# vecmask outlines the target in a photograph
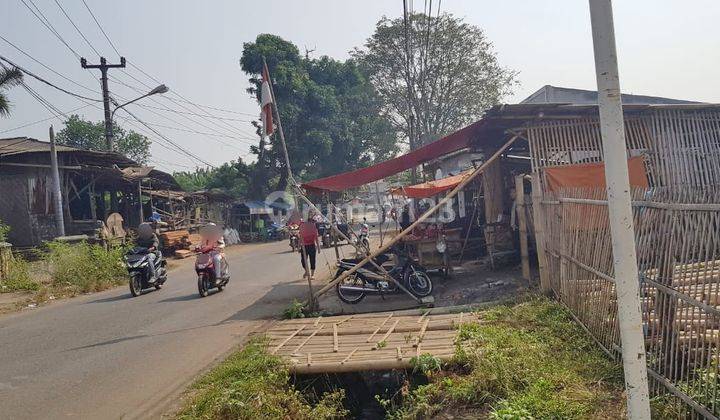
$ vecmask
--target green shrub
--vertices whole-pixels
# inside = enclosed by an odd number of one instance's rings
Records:
[[[283,311],[282,318],[284,319],[288,319],[305,318],[304,307],[303,303],[298,301],[295,298],[292,303]]]
[[[0,222],[0,243],[3,242],[7,242],[7,236],[10,230],[10,226],[4,224],[1,219]]]
[[[92,245],[87,243],[71,244],[54,241],[46,244],[49,252],[44,257],[48,265],[53,285],[70,287],[80,293],[100,291],[125,282],[127,273],[122,261],[122,257],[125,251],[125,247],[115,247],[108,250],[98,245]]]
[[[191,402],[179,415],[180,419],[296,419],[320,420],[343,418],[348,415],[342,404],[344,394],[342,390],[326,394],[313,404],[289,383],[290,373],[280,357],[268,354],[265,350],[266,342],[262,339],[254,339],[241,350],[231,356],[199,381],[195,386],[197,393]]]
[[[442,363],[440,359],[428,353],[425,353],[418,356],[411,358],[410,363],[412,367],[414,372],[420,372],[427,375],[440,371],[442,367]]]
[[[0,282],[0,293],[22,291],[35,291],[40,288],[40,284],[31,278],[29,263],[19,256],[15,256],[10,262],[9,266],[9,270],[6,276]]]

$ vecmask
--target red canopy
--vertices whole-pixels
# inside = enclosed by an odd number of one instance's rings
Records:
[[[337,192],[367,184],[387,177],[419,165],[446,154],[468,147],[476,132],[485,121],[480,120],[460,130],[411,152],[372,166],[315,180],[301,185],[306,189],[320,191],[333,191]]]
[[[390,191],[393,193],[399,195],[403,195],[410,198],[425,198],[433,196],[453,188],[459,184],[474,171],[474,168],[462,172],[456,175],[447,177],[439,180],[436,180],[414,185],[396,188]]]

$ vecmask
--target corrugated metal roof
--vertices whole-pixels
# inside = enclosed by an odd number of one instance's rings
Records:
[[[0,156],[8,156],[32,153],[50,153],[50,143],[27,137],[16,137],[14,138],[8,138],[0,139]],[[134,161],[117,152],[99,151],[84,149],[61,145],[57,145],[56,149],[58,153],[63,153],[74,154],[90,159],[94,158],[106,163],[111,162],[118,165],[127,166],[138,166],[137,162]]]
[[[57,145],[56,149],[59,154],[68,154],[75,157],[78,165],[103,170],[117,171],[116,177],[130,181],[134,181],[144,178],[149,178],[161,182],[165,187],[177,190],[183,190],[171,174],[157,170],[152,167],[145,167],[117,152],[99,151],[83,149],[61,145]],[[23,154],[50,153],[50,143],[27,137],[16,137],[0,139],[0,158],[14,157],[15,162]]]

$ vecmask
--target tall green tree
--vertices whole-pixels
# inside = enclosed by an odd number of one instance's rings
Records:
[[[105,127],[103,121],[94,122],[85,120],[76,114],[72,114],[64,123],[65,127],[57,134],[56,139],[59,144],[86,149],[103,151],[107,150],[105,136]],[[150,146],[151,142],[147,137],[132,130],[127,131],[113,122],[113,130],[117,151],[131,159],[141,164],[145,164],[150,156]]]
[[[10,113],[10,103],[4,91],[20,83],[23,78],[23,74],[18,68],[2,68],[0,71],[0,117],[7,117]]]
[[[501,101],[511,90],[516,83],[516,73],[500,65],[490,42],[481,29],[447,13],[434,18],[421,13],[408,16],[407,35],[403,18],[391,19],[384,17],[377,23],[375,31],[363,47],[354,50],[351,55],[358,61],[381,98],[384,112],[404,138],[408,138],[412,115],[414,115],[415,138],[420,141],[410,143],[412,149],[458,129],[479,118],[485,110]]]
[[[173,175],[179,184],[187,191],[193,191],[218,189],[236,198],[247,197],[250,179],[254,165],[244,163],[240,158],[236,161],[230,161],[216,168],[208,169],[200,168],[192,172],[188,171],[176,172]]]
[[[253,43],[245,43],[241,60],[242,69],[251,76],[248,92],[259,100],[260,76],[264,56],[270,70],[277,103],[284,130],[293,174],[301,179],[312,179],[364,166],[393,156],[398,150],[394,129],[388,120],[382,116],[382,102],[366,76],[354,60],[339,61],[325,56],[317,59],[300,56],[298,48],[293,44],[275,35],[261,34]],[[266,150],[260,150],[257,146],[252,150],[258,157],[259,169],[265,168],[263,180],[253,179],[254,183],[263,183],[260,189],[265,191],[269,188],[284,190],[287,185],[286,170],[279,135],[275,133]],[[268,185],[269,180],[278,180],[274,185]]]

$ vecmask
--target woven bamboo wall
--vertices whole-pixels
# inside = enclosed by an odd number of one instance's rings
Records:
[[[717,418],[720,413],[720,115],[717,111],[661,109],[626,119],[627,157],[644,155],[650,188],[633,190],[633,210],[646,344],[648,355],[648,370],[653,393],[671,401],[684,417]],[[618,358],[620,345],[607,203],[604,189],[567,189],[551,192],[543,187],[541,210],[546,253],[545,262],[552,289],[609,354]],[[542,122],[527,129],[534,172],[540,173],[541,181],[544,167],[603,161],[598,119],[580,119]]]

